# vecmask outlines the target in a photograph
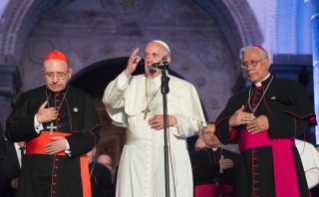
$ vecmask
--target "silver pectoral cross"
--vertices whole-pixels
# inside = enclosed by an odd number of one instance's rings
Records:
[[[214,181],[216,186],[220,185],[219,184],[219,181],[222,180],[218,177],[216,177],[211,181]]]
[[[47,126],[47,129],[50,129],[50,136],[54,135],[53,134],[53,129],[57,129],[57,127],[55,126],[53,126],[53,122],[51,122],[50,126]]]
[[[148,105],[146,109],[141,112],[144,113],[144,121],[146,119],[147,115],[150,111],[148,107]]]

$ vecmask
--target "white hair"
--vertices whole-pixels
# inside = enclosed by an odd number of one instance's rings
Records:
[[[158,40],[154,40],[150,42],[146,45],[148,45],[154,42],[161,44],[167,51],[167,55],[170,56],[171,54],[170,48],[169,47],[165,42]]]
[[[260,48],[252,46],[246,46],[242,48],[241,48],[239,53],[241,61],[243,61],[243,57],[246,52],[252,49],[258,49],[258,53],[263,60],[266,59],[268,59],[268,55],[265,51]]]

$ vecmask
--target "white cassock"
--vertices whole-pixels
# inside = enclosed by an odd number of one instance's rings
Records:
[[[127,142],[123,150],[119,166],[116,190],[116,197],[165,197],[164,149],[163,129],[159,130],[151,129],[148,123],[148,119],[156,115],[162,115],[163,111],[162,96],[160,88],[161,84],[161,75],[154,78],[152,78],[144,74],[127,78],[123,71],[118,77],[107,86],[103,97],[103,101],[106,107],[108,113],[116,125],[126,127]],[[170,91],[167,96],[168,106],[168,114],[174,116],[177,121],[177,125],[168,128],[169,144],[169,151],[170,185],[171,197],[189,197],[193,196],[193,181],[190,161],[187,149],[186,138],[195,134],[201,130],[206,125],[201,106],[197,93],[193,85],[185,81],[169,75],[170,79],[169,83]],[[143,111],[148,106],[150,110],[145,119]]]
[[[296,139],[295,142],[297,148],[302,162],[306,177],[308,186],[309,190],[319,184],[319,169],[318,171],[319,165],[319,154],[313,145],[307,142],[302,141]]]

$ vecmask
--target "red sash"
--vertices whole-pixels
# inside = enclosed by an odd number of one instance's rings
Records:
[[[239,148],[241,152],[248,149],[264,146],[272,146],[273,159],[274,175],[275,189],[276,197],[287,197],[285,196],[294,197],[299,197],[299,192],[296,173],[295,165],[292,151],[291,146],[295,146],[295,139],[277,139],[269,140],[267,131],[262,132],[253,135],[249,133],[247,129],[240,131],[239,136]]]
[[[54,141],[50,139],[53,137],[61,136],[65,137],[71,135],[70,133],[65,133],[55,132],[54,131],[52,136],[50,136],[50,131],[42,131],[40,136],[37,137],[31,140],[27,141],[26,148],[26,154],[42,154],[46,155],[50,154],[44,151],[45,144],[46,145],[50,143]],[[79,158],[81,171],[82,183],[83,197],[91,197],[91,186],[89,173],[88,166],[88,162],[86,154],[85,154],[75,158]],[[66,155],[64,151],[62,152],[54,154],[56,155],[63,156],[67,156]]]
[[[201,185],[195,186],[195,197],[220,197],[220,193],[222,195],[228,196],[232,193],[233,189],[233,186],[224,184],[221,184],[217,186],[214,184],[203,184],[205,185]]]

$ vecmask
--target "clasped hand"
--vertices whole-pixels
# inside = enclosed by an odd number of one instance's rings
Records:
[[[54,141],[46,145],[45,146],[44,150],[45,152],[51,154],[49,155],[55,154],[60,152],[65,151],[66,147],[66,138],[61,136],[56,136],[58,137],[53,137],[50,139]]]
[[[243,106],[238,110],[236,111],[229,121],[230,130],[232,130],[233,127],[237,127],[241,125],[247,124],[248,133],[249,132],[253,133],[251,134],[256,134],[263,131],[269,130],[269,124],[268,119],[266,116],[262,115],[256,118],[255,117],[252,113],[244,112],[244,106]]]
[[[155,115],[155,116],[149,119],[148,122],[151,128],[157,130],[163,129],[164,128],[164,124],[163,115]],[[168,117],[167,119],[168,127],[171,126],[175,126],[177,123],[177,121],[175,117],[171,115],[166,116]]]

